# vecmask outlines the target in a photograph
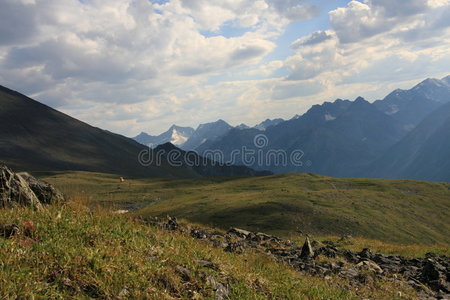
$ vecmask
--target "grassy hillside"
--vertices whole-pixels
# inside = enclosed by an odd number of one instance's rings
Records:
[[[0,236],[0,295],[6,299],[84,299],[89,298],[116,299],[213,299],[217,295],[218,283],[227,288],[230,299],[356,299],[361,298],[396,299],[399,292],[406,298],[414,298],[416,294],[412,289],[392,282],[380,282],[375,286],[363,286],[355,287],[338,279],[328,280],[302,275],[289,267],[276,263],[264,255],[251,252],[240,255],[226,252],[178,233],[170,232],[101,210],[91,211],[82,206],[71,204],[63,207],[51,207],[47,210],[38,212],[24,208],[0,211],[0,225],[11,224],[25,224],[29,231],[9,238]],[[210,260],[214,267],[199,264],[197,260]]]
[[[399,244],[449,244],[450,221],[450,184],[421,181],[368,179],[340,179],[308,174],[291,174],[252,178],[225,178],[178,180],[158,179],[129,180],[119,185],[117,176],[91,173],[76,172],[73,173],[46,174],[45,179],[59,187],[64,192],[70,195],[85,195],[85,201],[90,203],[117,207],[117,209],[138,209],[134,214],[145,216],[162,216],[167,214],[183,218],[190,221],[225,228],[232,226],[282,235],[297,235],[298,231],[315,236],[340,236],[346,234]]]

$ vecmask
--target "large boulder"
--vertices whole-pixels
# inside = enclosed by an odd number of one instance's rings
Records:
[[[43,204],[49,204],[64,200],[64,198],[62,194],[48,183],[39,180],[27,173],[14,173],[11,169],[4,165],[0,165],[0,207],[5,207],[28,206],[38,209],[42,209]]]
[[[22,172],[24,173],[18,173],[28,184],[31,189],[37,197],[41,203],[46,204],[62,203],[65,199],[62,193],[50,184],[44,181],[37,179],[28,173]]]

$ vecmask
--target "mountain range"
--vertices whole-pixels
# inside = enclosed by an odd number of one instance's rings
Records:
[[[201,124],[195,130],[191,127],[181,127],[173,124],[167,131],[157,136],[153,136],[143,132],[132,139],[144,145],[154,148],[158,146],[169,142],[174,145],[186,150],[194,150],[196,149],[206,142],[212,142],[222,137],[230,130],[234,128],[237,129],[248,129],[252,128],[243,123],[235,127],[220,119],[219,121]],[[268,119],[254,126],[253,128],[263,131],[269,127],[274,126],[284,121],[283,119],[279,118],[277,119]]]
[[[187,141],[194,133],[194,129],[190,127],[182,127],[175,125],[173,125],[165,132],[157,136],[152,136],[144,132],[142,132],[137,136],[132,139],[144,145],[148,146],[152,148],[156,147],[159,145],[164,144],[169,142],[174,145],[181,145]]]
[[[94,127],[71,117],[12,90],[0,86],[0,162],[6,164],[19,171],[24,170],[32,172],[78,170],[117,174],[130,177],[176,177],[180,178],[208,176],[249,176],[269,173],[259,173],[245,167],[220,166],[208,163],[199,168],[194,168],[186,164],[175,165],[164,156],[159,161],[155,159],[145,164],[140,163],[139,158],[141,154],[157,156],[145,146],[129,138]],[[179,127],[173,127],[173,132],[183,132]]]
[[[450,75],[441,79],[427,79],[407,90],[397,89],[382,99],[371,103],[359,97],[353,101],[338,99],[334,101],[312,106],[305,114],[295,116],[289,120],[277,119],[265,121],[251,128],[243,124],[233,127],[222,120],[215,122],[201,125],[180,147],[186,150],[194,150],[202,156],[211,151],[222,151],[222,162],[230,162],[240,165],[245,165],[258,170],[269,170],[276,173],[293,172],[309,172],[338,177],[372,177],[425,179],[439,181],[450,181],[450,152],[449,148],[450,132],[449,127],[450,113],[448,106],[450,102]],[[243,148],[260,152],[264,161],[245,162],[242,151],[234,152]],[[293,164],[288,158],[286,163],[273,156],[273,150],[285,152],[287,158],[296,153],[301,153],[301,163]],[[263,133],[267,143],[261,148],[253,142],[255,137]]]
[[[359,97],[353,101],[340,99],[313,106],[305,113],[286,120],[281,119],[267,120],[253,127],[244,124],[234,127],[222,120],[201,125],[196,129],[174,125],[167,131],[156,137],[142,132],[135,140],[94,127],[55,110],[19,93],[0,86],[0,160],[18,170],[42,171],[55,170],[81,170],[119,174],[136,177],[250,176],[270,174],[264,170],[275,173],[298,172],[308,172],[337,177],[370,177],[423,179],[437,181],[450,181],[450,75],[441,79],[427,79],[408,90],[395,90],[382,99],[371,103]],[[142,151],[168,150],[177,149],[180,155],[186,155],[207,162],[200,167],[191,165],[185,157],[177,158],[177,166],[170,162],[167,155],[162,155],[162,161],[144,166],[137,160]],[[242,149],[252,150],[260,156],[255,160],[247,161]],[[223,156],[207,156],[213,151],[219,151]],[[264,138],[263,144],[257,144],[255,138]],[[217,159],[225,164],[216,164]]]

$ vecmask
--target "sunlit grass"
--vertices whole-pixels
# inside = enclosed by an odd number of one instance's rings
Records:
[[[356,299],[363,295],[396,298],[396,291],[401,290],[404,295],[414,296],[412,289],[389,282],[384,283],[375,291],[372,286],[356,290],[348,283],[337,280],[327,280],[302,275],[288,267],[274,262],[268,256],[251,252],[240,255],[229,253],[178,233],[167,232],[121,215],[117,215],[106,209],[88,209],[82,204],[84,195],[68,205],[51,207],[41,212],[20,208],[0,211],[0,224],[31,222],[36,227],[31,237],[20,235],[8,239],[0,237],[0,294],[7,299],[41,298],[60,299],[94,297],[108,299],[171,299],[175,298],[192,299],[214,299],[214,288],[208,284],[207,276],[211,276],[230,288],[230,299]],[[195,262],[199,259],[208,259],[219,267],[215,269],[203,267]],[[188,281],[176,271],[176,266],[183,266],[191,272]]]
[[[298,230],[305,234],[316,236],[330,235],[335,236],[347,235],[385,241],[397,244],[449,244],[450,220],[450,184],[407,180],[361,179],[340,179],[308,174],[290,174],[248,178],[160,179],[133,179],[121,184],[117,176],[82,172],[72,172],[45,177],[69,195],[83,195],[88,203],[125,209],[137,210],[134,214],[144,216],[158,216],[173,215],[191,221],[225,229],[234,226],[286,236],[295,234]]]

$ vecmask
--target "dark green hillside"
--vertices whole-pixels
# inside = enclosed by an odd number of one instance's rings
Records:
[[[0,160],[17,170],[39,171],[46,170],[81,170],[114,173],[128,176],[145,177],[158,176],[168,177],[195,176],[194,172],[181,168],[177,169],[164,164],[160,167],[156,166],[144,167],[138,163],[138,153],[146,147],[130,139],[89,125],[68,116],[18,93],[0,86]]]

